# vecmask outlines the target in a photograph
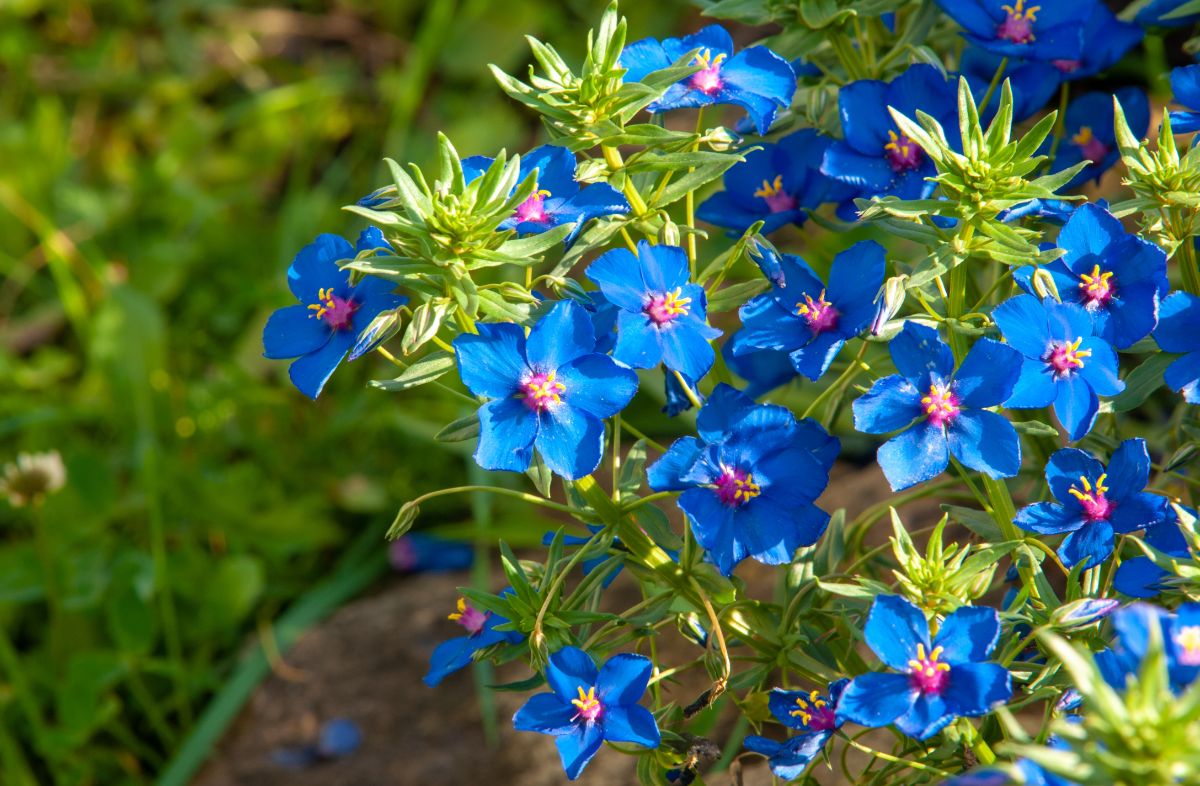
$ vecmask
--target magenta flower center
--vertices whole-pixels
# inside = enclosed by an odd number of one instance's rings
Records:
[[[309,305],[308,309],[314,312],[309,318],[324,319],[332,330],[342,330],[351,327],[353,314],[358,310],[359,306],[353,299],[343,298],[335,294],[333,288],[321,288],[318,293],[318,303]]]
[[[1200,666],[1200,625],[1191,625],[1182,627],[1174,639],[1179,651],[1178,656],[1179,662],[1187,666]]]
[[[448,619],[458,623],[472,636],[476,635],[482,631],[488,618],[489,614],[478,610],[467,604],[464,598],[460,597],[457,602],[457,611],[448,615]]]
[[[900,173],[917,168],[922,160],[923,152],[919,146],[905,135],[889,130],[888,133],[890,141],[884,146],[885,156],[894,172]]]
[[[1084,359],[1091,356],[1092,351],[1079,349],[1083,338],[1078,338],[1072,343],[1063,342],[1055,344],[1044,359],[1056,376],[1060,378],[1069,376],[1077,370],[1084,367]]]
[[[1052,65],[1057,68],[1060,72],[1067,74],[1073,73],[1081,67],[1082,63],[1078,60],[1072,60],[1060,59],[1051,61]]]
[[[556,372],[552,371],[533,374],[521,383],[517,397],[522,399],[529,409],[536,412],[546,411],[562,403],[562,394],[566,392],[566,387],[560,382],[556,380]]]
[[[830,302],[825,299],[826,291],[822,290],[816,299],[805,293],[803,302],[797,302],[795,309],[796,315],[803,317],[813,332],[818,334],[834,329],[838,325],[839,314]]]
[[[748,502],[761,494],[761,487],[755,482],[752,474],[736,468],[723,467],[722,473],[717,479],[715,484],[718,497],[723,504],[734,507],[739,506]]]
[[[1040,10],[1040,6],[1032,6],[1024,9],[1024,0],[1017,0],[1014,6],[1005,5],[1001,7],[1007,15],[1004,21],[997,27],[996,34],[998,38],[1020,44],[1024,44],[1036,40],[1033,31],[1033,24],[1036,20],[1036,13]]]
[[[671,292],[653,296],[643,309],[648,318],[657,326],[661,327],[670,324],[680,317],[688,314],[691,298],[681,297],[681,288],[677,288]]]
[[[577,713],[573,716],[572,720],[581,719],[586,722],[590,723],[596,720],[602,712],[602,706],[595,694],[595,686],[589,687],[586,694],[582,686],[578,686],[578,698],[570,700],[577,709]]]
[[[1096,138],[1090,127],[1084,126],[1071,139],[1072,143],[1079,147],[1083,157],[1095,163],[1101,163],[1108,153],[1109,149],[1103,142]]]
[[[710,96],[715,95],[724,85],[720,75],[721,64],[727,56],[723,53],[719,53],[714,57],[708,48],[701,53],[697,55],[693,65],[701,65],[701,70],[692,75],[689,82],[692,88]]]
[[[924,645],[918,643],[916,658],[909,661],[909,668],[910,684],[922,694],[941,694],[947,687],[951,668],[949,664],[939,661],[944,647],[934,647],[930,653],[926,656]]]
[[[797,697],[795,701],[797,708],[788,712],[791,717],[799,718],[804,726],[814,731],[823,731],[836,729],[837,725],[835,712],[828,702],[818,691],[814,689],[807,698]]]
[[[942,427],[952,422],[962,409],[957,398],[948,386],[935,384],[931,384],[928,394],[921,398],[921,403],[930,423],[935,426]]]
[[[799,202],[796,197],[784,191],[782,175],[777,175],[772,183],[764,179],[761,187],[754,192],[754,196],[764,199],[771,213],[777,213],[795,210]]]
[[[1096,264],[1090,274],[1081,274],[1079,286],[1085,300],[1085,305],[1090,308],[1097,308],[1105,306],[1112,299],[1114,292],[1113,282],[1111,280],[1114,275],[1112,271],[1101,272],[1100,266]]]
[[[514,215],[518,222],[548,223],[550,220],[544,208],[544,200],[551,196],[551,192],[541,189],[536,191],[517,207]]]
[[[1079,481],[1080,489],[1073,485],[1068,491],[1080,504],[1088,521],[1094,522],[1109,519],[1115,503],[1106,498],[1105,494],[1109,489],[1105,485],[1107,474],[1101,474],[1093,486],[1086,476],[1080,476]]]

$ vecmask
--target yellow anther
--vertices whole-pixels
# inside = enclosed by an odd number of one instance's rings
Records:
[[[772,182],[768,182],[765,178],[762,182],[762,186],[754,192],[754,196],[764,198],[776,196],[783,191],[783,184],[782,175],[777,175]]]
[[[1094,140],[1094,136],[1092,129],[1088,126],[1083,126],[1080,131],[1073,135],[1071,140],[1074,144],[1082,146],[1087,144]]]
[[[715,57],[711,54],[711,49],[705,49],[703,52],[696,55],[696,61],[694,64],[699,65],[706,70],[710,70],[718,67],[726,58],[726,54],[722,53],[718,53]]]
[[[1031,21],[1036,21],[1036,13],[1041,10],[1041,6],[1031,6],[1027,9],[1023,8],[1024,0],[1017,0],[1015,6],[1003,5],[1002,9],[1010,15],[1008,16],[1020,18],[1023,17]]]
[[[677,288],[672,292],[668,293],[662,305],[662,308],[665,314],[673,316],[684,315],[688,313],[688,308],[691,302],[692,298],[681,297],[681,288]]]
[[[449,620],[457,621],[461,619],[467,611],[465,599],[463,597],[459,597],[457,601],[457,611],[453,612],[448,615]]]
[[[1175,637],[1176,643],[1186,652],[1192,654],[1200,653],[1200,625],[1191,625],[1183,627]]]
[[[1090,294],[1094,294],[1098,293],[1103,294],[1108,292],[1110,288],[1109,280],[1113,275],[1112,271],[1101,272],[1100,266],[1095,264],[1090,274],[1081,274],[1079,287],[1084,289]]]
[[[1095,501],[1095,496],[1102,495],[1110,489],[1105,484],[1107,476],[1106,473],[1100,475],[1096,482],[1094,490],[1087,476],[1080,476],[1079,480],[1082,487],[1082,491],[1072,486],[1067,492],[1080,501]]]
[[[796,314],[800,316],[805,316],[816,315],[823,309],[831,305],[825,298],[826,290],[822,289],[820,293],[816,299],[806,293],[804,303],[797,303],[795,310]]]
[[[590,686],[585,694],[583,686],[578,686],[578,698],[570,700],[571,702],[579,711],[580,715],[594,715],[601,704],[595,694],[595,686]]]
[[[321,318],[331,309],[335,307],[333,288],[321,288],[318,292],[318,303],[308,305],[308,309],[316,313],[309,315],[311,318]]]
[[[901,142],[901,138],[893,131],[889,129],[888,133],[890,141],[884,146],[885,150],[894,151],[906,158],[910,156],[911,147],[914,143],[905,136]]]

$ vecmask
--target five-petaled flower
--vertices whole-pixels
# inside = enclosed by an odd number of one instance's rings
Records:
[[[964,29],[963,36],[971,43],[1005,57],[1044,61],[1077,60],[1083,47],[1083,30],[1097,4],[1097,0],[936,0],[938,6]]]
[[[685,437],[675,442],[665,455],[646,471],[650,487],[656,490],[683,490],[677,503],[687,516],[698,543],[705,548],[721,572],[729,576],[739,561],[748,556],[769,565],[789,562],[797,548],[815,543],[827,526],[830,516],[813,503],[826,487],[829,471],[841,444],[812,419],[797,421],[789,410],[776,405],[757,405],[742,393],[724,384],[717,386],[696,418],[699,438]]]
[[[718,25],[710,25],[691,35],[659,41],[648,38],[630,44],[621,52],[620,65],[626,69],[625,81],[639,81],[652,72],[667,68],[689,53],[696,51],[690,65],[699,66],[700,70],[668,88],[664,95],[647,108],[654,113],[680,108],[730,104],[745,108],[761,136],[766,134],[779,111],[790,106],[796,87],[796,75],[788,61],[763,46],[749,47],[735,54],[733,41],[728,31]]]
[[[709,371],[716,357],[710,341],[722,333],[706,324],[706,298],[703,288],[689,281],[688,258],[682,248],[665,245],[654,246],[640,240],[636,255],[625,249],[613,249],[600,256],[586,270],[586,276],[598,285],[603,296],[620,309],[617,319],[617,339],[613,357],[634,368],[651,368],[662,362],[670,369],[678,371],[690,380],[697,381]]]
[[[479,410],[480,434],[474,460],[484,469],[522,471],[529,467],[535,447],[552,473],[574,480],[593,471],[600,461],[604,437],[603,419],[618,413],[628,403],[638,388],[636,373],[596,351],[592,321],[584,308],[572,301],[560,301],[532,327],[527,340],[523,328],[513,323],[478,323],[478,334],[462,334],[453,341],[462,382],[475,394],[491,398]]]
[[[361,233],[356,247],[338,235],[323,234],[299,251],[288,270],[288,286],[300,304],[281,308],[271,315],[263,331],[264,356],[273,359],[297,358],[289,366],[289,376],[298,390],[313,399],[318,397],[326,383],[353,345],[359,333],[380,313],[404,304],[408,298],[392,293],[395,283],[369,276],[352,285],[350,271],[339,268],[337,261],[353,259],[357,253],[388,247],[380,231],[372,226]]]
[[[827,696],[816,690],[809,692],[773,689],[768,696],[768,707],[772,715],[785,726],[798,731],[796,735],[782,742],[756,735],[746,737],[744,744],[747,749],[767,757],[769,766],[774,775],[785,780],[793,780],[800,776],[841,725],[836,715],[839,699],[849,680],[844,678],[829,684]]]
[[[1105,679],[1115,689],[1123,691],[1129,687],[1129,681],[1137,679],[1142,669],[1142,664],[1148,653],[1152,631],[1157,628],[1166,658],[1171,689],[1177,696],[1189,689],[1200,675],[1200,603],[1184,603],[1173,613],[1145,603],[1136,603],[1115,612],[1112,618],[1116,641],[1113,647],[1096,654],[1096,663]]]
[[[1071,179],[1066,188],[1078,187],[1090,180],[1097,180],[1120,159],[1120,152],[1115,139],[1113,93],[1090,92],[1073,99],[1068,106],[1064,123],[1064,135],[1051,166],[1051,172],[1058,172],[1069,168],[1082,161],[1090,162]],[[1121,105],[1132,133],[1139,137],[1145,134],[1149,124],[1149,106],[1145,91],[1131,87],[1118,90],[1115,94]],[[1038,155],[1048,155],[1053,144],[1049,138],[1038,151]]]
[[[855,428],[864,433],[881,434],[903,429],[879,448],[878,461],[893,490],[899,491],[932,478],[946,469],[951,455],[966,466],[996,478],[1015,476],[1020,467],[1020,442],[1013,425],[1002,415],[985,408],[999,405],[1010,396],[1020,374],[1022,359],[1018,351],[991,339],[981,338],[973,345],[956,372],[952,350],[939,338],[935,329],[909,321],[890,344],[891,356],[899,374],[881,378],[853,404]]]
[[[924,741],[958,717],[977,717],[988,713],[994,706],[1010,699],[1012,691],[1010,674],[1002,665],[987,661],[1000,635],[1000,622],[995,609],[965,605],[946,617],[932,641],[925,615],[909,601],[896,595],[879,595],[873,602],[864,630],[866,643],[887,666],[899,673],[874,672],[854,678],[842,693],[837,712],[838,718],[874,728],[894,723],[905,734]]]
[[[568,646],[551,655],[544,675],[552,692],[533,695],[514,715],[513,722],[516,730],[537,732],[554,736],[563,766],[569,779],[575,780],[605,741],[634,743],[649,748],[659,747],[660,735],[654,716],[638,703],[646,690],[653,668],[652,662],[643,656],[630,654],[615,654],[599,669],[587,653],[575,647]]]
[[[1013,408],[1041,408],[1053,404],[1055,412],[1073,441],[1080,439],[1090,431],[1099,408],[1098,395],[1113,396],[1125,389],[1125,383],[1119,380],[1116,353],[1107,342],[1095,335],[1091,316],[1083,307],[1069,303],[1059,303],[1050,298],[1040,301],[1032,295],[1020,295],[1006,301],[995,308],[992,316],[1008,343],[1025,356],[1018,381],[1005,406]]]
[[[1157,596],[1166,588],[1163,581],[1174,576],[1168,570],[1158,565],[1148,556],[1134,556],[1122,560],[1113,577],[1113,586],[1120,592],[1133,598],[1151,598]],[[1141,538],[1144,543],[1163,553],[1173,557],[1186,558],[1190,555],[1189,543],[1180,526],[1179,518],[1174,506],[1168,505],[1166,518],[1160,523],[1147,526]],[[1181,508],[1194,519],[1196,511],[1189,508]]]
[[[1102,2],[1094,2],[1082,30],[1084,45],[1077,58],[1057,57],[1050,61],[1060,74],[1063,81],[1072,81],[1096,75],[1116,64],[1128,51],[1142,40],[1145,32],[1138,24],[1121,20]]]
[[[1069,567],[1086,561],[1086,567],[1096,567],[1112,554],[1115,533],[1123,534],[1164,523],[1170,516],[1166,498],[1143,491],[1149,480],[1150,460],[1144,439],[1130,439],[1121,443],[1114,452],[1107,467],[1087,452],[1072,448],[1057,450],[1047,463],[1045,474],[1051,493],[1058,502],[1043,502],[1030,505],[1019,511],[1013,522],[1022,529],[1041,534],[1067,534],[1058,551],[1064,565]]]
[[[447,618],[463,627],[467,635],[449,639],[436,647],[430,658],[430,668],[423,680],[429,687],[435,687],[448,675],[465,667],[471,663],[476,652],[503,642],[514,643],[519,642],[525,637],[517,631],[497,631],[496,627],[507,623],[508,619],[489,611],[482,611],[470,605],[465,599],[460,597],[455,611],[450,613]],[[506,590],[502,595],[510,594],[512,590]]]
[[[1180,291],[1172,294],[1163,301],[1160,307],[1158,325],[1154,332],[1154,339],[1164,351],[1183,355],[1166,368],[1165,381],[1174,390],[1182,392],[1185,400],[1192,404],[1200,404],[1200,298],[1190,293]]]

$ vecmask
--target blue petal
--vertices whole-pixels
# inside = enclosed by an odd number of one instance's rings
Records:
[[[869,390],[852,403],[855,430],[869,434],[884,434],[904,428],[924,414],[920,403],[921,393],[911,382],[898,374],[877,379]]]
[[[769,131],[779,107],[789,107],[796,88],[796,76],[789,63],[762,45],[744,49],[724,64],[720,72],[724,84],[719,99],[741,106],[747,110],[760,135],[764,135]]]
[[[564,701],[554,693],[540,693],[532,696],[513,716],[514,728],[519,731],[527,731],[555,735],[567,734],[573,732],[577,724],[572,720],[577,711],[573,704]]]
[[[776,298],[769,295],[759,295],[746,302],[739,311],[743,326],[738,333],[740,348],[734,354],[747,354],[755,348],[779,350],[789,352],[808,343],[812,339],[812,334],[805,321],[781,306]]]
[[[942,661],[953,665],[986,660],[991,653],[1000,635],[1000,625],[998,613],[993,608],[973,606],[962,606],[947,617],[933,643],[934,647],[943,647]]]
[[[949,709],[943,696],[935,694],[919,694],[909,712],[895,720],[896,727],[908,735],[919,740],[928,739],[953,721],[955,716]]]
[[[1008,343],[1028,358],[1040,358],[1044,353],[1049,343],[1049,332],[1046,311],[1036,298],[1030,295],[1019,295],[1000,304],[993,310],[992,317]]]
[[[1200,65],[1191,65],[1183,67],[1174,68],[1170,73],[1170,81],[1172,92],[1179,103],[1192,109],[1200,109]],[[1181,133],[1175,129],[1177,133]]]
[[[715,361],[715,352],[708,338],[681,320],[660,329],[663,362],[668,368],[678,371],[690,380],[699,380],[707,374]]]
[[[613,358],[633,368],[652,368],[662,361],[663,353],[659,329],[651,323],[648,317],[641,313],[622,310],[618,315],[617,342],[613,352]]]
[[[1133,598],[1151,598],[1159,595],[1166,586],[1161,582],[1169,576],[1168,572],[1155,564],[1147,557],[1142,556],[1124,560],[1118,567],[1113,580],[1114,587],[1120,592]]]
[[[1013,523],[1022,529],[1041,534],[1058,534],[1078,530],[1087,522],[1079,511],[1049,502],[1038,502],[1022,508],[1015,517]]]
[[[1081,341],[1080,350],[1091,352],[1084,362],[1084,366],[1078,370],[1078,375],[1084,379],[1096,394],[1106,396],[1115,396],[1124,390],[1126,384],[1118,378],[1118,364],[1117,355],[1110,345],[1098,338],[1086,337]]]
[[[822,174],[846,183],[875,192],[880,191],[890,186],[896,175],[887,160],[882,154],[882,142],[877,155],[867,155],[843,141],[835,141],[829,145],[825,153],[820,170]]]
[[[843,133],[847,146],[858,154],[875,157],[887,170],[882,186],[891,180],[892,172],[883,155],[883,150],[893,125],[887,110],[887,84],[876,80],[859,80],[843,86],[838,93],[839,114]],[[832,172],[826,172],[832,176],[838,176]],[[827,153],[826,162],[830,160]]]
[[[644,285],[644,291],[655,293],[664,293],[669,292],[688,283],[689,269],[687,254],[681,247],[665,245],[653,246],[643,240],[638,243],[638,264]]]
[[[647,38],[628,44],[621,52],[618,65],[627,70],[623,78],[627,82],[635,82],[640,81],[646,76],[655,71],[665,69],[671,65],[672,61],[665,52],[661,43],[651,38]]]
[[[1025,358],[1022,363],[1019,376],[1014,386],[1012,395],[1004,404],[1010,408],[1041,408],[1049,405],[1058,397],[1058,384],[1044,361],[1034,358]]]
[[[264,356],[271,359],[286,359],[308,354],[321,348],[332,337],[333,332],[326,322],[318,318],[314,318],[314,312],[303,305],[294,305],[279,309],[272,313],[264,328],[263,334]]]
[[[591,688],[596,686],[599,674],[594,661],[584,650],[571,646],[567,646],[550,655],[545,672],[547,682],[557,697],[569,706],[571,701],[578,698],[580,687],[586,693]]]
[[[591,263],[585,272],[586,276],[600,287],[606,299],[624,310],[640,313],[648,300],[648,293],[638,270],[639,260],[633,253],[623,248],[617,248],[604,253]]]
[[[1013,348],[987,338],[981,338],[972,346],[954,377],[954,391],[962,404],[971,408],[983,408],[999,405],[1009,398],[1020,375],[1023,358],[1021,354]]]
[[[1167,368],[1164,374],[1164,381],[1173,390],[1182,391],[1186,400],[1193,404],[1200,403],[1200,397],[1197,393],[1197,381],[1200,377],[1200,352],[1191,352],[1176,360]]]
[[[336,262],[343,259],[352,259],[356,253],[353,247],[345,238],[330,234],[322,234],[298,252],[288,270],[288,285],[292,292],[301,303],[306,305],[318,302],[318,292],[324,288],[332,288],[340,292],[348,287],[349,273],[338,268]]]
[[[1160,525],[1167,521],[1170,514],[1167,498],[1156,494],[1144,493],[1133,495],[1120,500],[1110,514],[1109,521],[1115,532],[1126,534],[1139,529]]]
[[[945,691],[942,695],[951,711],[958,716],[975,717],[986,714],[996,705],[1006,702],[1012,696],[1011,676],[1005,668],[995,663],[965,663],[952,666]]]
[[[474,458],[483,469],[520,472],[528,468],[532,458],[533,444],[538,431],[538,417],[520,400],[510,396],[489,401],[479,409],[480,434]]]
[[[789,563],[797,548],[815,543],[828,524],[829,515],[810,505],[795,506],[790,508],[781,504],[767,493],[740,507],[735,516],[736,536],[747,554],[762,563],[772,565]]]
[[[568,399],[564,404],[553,407],[543,414],[534,444],[549,469],[554,473],[569,480],[575,480],[596,470],[602,456],[604,440],[604,426],[602,421],[580,408],[574,407]]]
[[[924,646],[926,653],[930,651],[929,628],[924,614],[908,600],[898,595],[879,595],[874,600],[864,627],[864,637],[867,644],[886,665],[898,671],[908,671],[910,661],[915,657],[918,645]]]
[[[1083,564],[1087,567],[1096,567],[1103,563],[1112,553],[1114,544],[1114,534],[1112,526],[1106,521],[1100,520],[1087,524],[1069,535],[1065,538],[1058,551],[1064,565],[1069,568],[1077,564]]]
[[[521,327],[511,323],[477,323],[478,335],[460,334],[453,342],[460,375],[463,382],[473,393],[494,398],[503,398],[512,396],[522,380],[530,371],[525,361],[525,335]]]
[[[1149,482],[1151,463],[1145,440],[1140,438],[1123,440],[1112,454],[1106,470],[1109,499],[1122,500],[1141,492]]]
[[[1154,332],[1154,339],[1164,351],[1175,353],[1187,353],[1200,349],[1200,298],[1190,293],[1180,291],[1172,294],[1163,300],[1160,306],[1158,324]]]
[[[755,735],[751,735],[746,737],[743,742],[744,747],[748,750],[769,757],[776,755],[784,747],[784,743],[764,737]]]
[[[891,356],[894,364],[901,375],[914,382],[927,379],[930,374],[935,374],[946,380],[950,378],[954,370],[954,357],[948,345],[941,341],[936,330],[909,320],[890,344]]]
[[[876,241],[867,240],[859,242],[835,256],[830,271],[828,285],[828,298],[840,311],[838,330],[844,334],[857,334],[869,324],[875,312],[874,300],[882,285],[886,270],[885,251]]]
[[[1059,394],[1054,403],[1054,411],[1063,425],[1072,441],[1078,441],[1090,431],[1095,421],[1099,405],[1098,398],[1090,386],[1082,379],[1076,377],[1067,379],[1058,385]]]
[[[590,761],[603,745],[603,726],[599,723],[577,724],[574,733],[558,736],[555,740],[565,772],[569,780],[576,780]]]
[[[722,504],[714,492],[708,489],[689,489],[680,496],[677,503],[688,517],[697,541],[707,551],[722,574],[728,576],[736,565],[745,557],[744,547],[738,542],[734,528],[732,508]]]
[[[626,653],[622,653],[613,656],[601,667],[597,681],[597,695],[603,705],[634,705],[639,701],[645,692],[653,670],[653,663],[647,657]]]
[[[1019,472],[1021,463],[1020,441],[1014,427],[1003,415],[985,410],[967,410],[959,413],[947,430],[950,452],[965,466],[984,473],[993,478],[1013,477]]]
[[[946,469],[949,461],[948,439],[944,430],[926,423],[920,423],[890,439],[878,449],[877,460],[893,491],[900,491],[935,477]]]
[[[893,723],[896,719],[910,711],[920,693],[912,687],[908,675],[878,672],[863,674],[853,679],[843,693],[838,706],[837,717],[843,721],[851,721],[867,727],[881,727]]]
[[[316,351],[300,357],[289,366],[289,377],[298,390],[313,399],[317,398],[328,380],[336,369],[355,340],[354,334],[347,331],[341,331],[334,334],[326,344]]]
[[[1102,463],[1085,451],[1073,448],[1065,448],[1054,452],[1047,463],[1045,473],[1051,493],[1061,502],[1072,503],[1075,499],[1070,493],[1071,487],[1080,483],[1080,477],[1086,477],[1093,486],[1105,469]]]
[[[845,342],[839,334],[834,332],[825,332],[817,335],[811,342],[788,353],[789,361],[796,372],[814,381],[823,376],[843,347]]]
[[[633,743],[648,748],[657,748],[662,740],[654,717],[650,711],[640,705],[632,704],[625,706],[604,706],[602,718],[605,739],[615,742],[624,742]]]
[[[693,437],[684,437],[674,442],[661,459],[647,468],[647,482],[654,491],[681,490],[688,487],[681,479],[699,457],[701,443]]]
[[[436,687],[450,674],[463,668],[471,663],[473,654],[478,648],[475,637],[461,636],[440,643],[431,654],[429,671],[422,680],[430,687]]]
[[[594,351],[595,343],[594,327],[585,308],[570,300],[563,300],[554,305],[549,312],[536,323],[530,332],[526,346],[526,357],[531,367],[541,371],[554,371],[573,360]]]
[[[558,368],[557,379],[566,389],[565,397],[571,406],[579,408],[601,419],[610,417],[623,409],[637,392],[638,380],[636,373],[607,356],[598,354],[586,354]]]
[[[781,779],[789,781],[799,778],[813,760],[817,757],[832,734],[827,731],[800,735],[791,738],[778,747],[774,755],[769,756],[769,765],[773,774]],[[746,747],[750,748],[748,739]]]
[[[1092,204],[1084,204],[1077,209],[1060,232],[1057,242],[1058,246],[1066,250],[1065,261],[1074,270],[1079,270],[1072,262],[1084,256],[1093,255],[1103,258],[1108,247],[1122,240],[1127,236],[1119,220],[1102,207]]]

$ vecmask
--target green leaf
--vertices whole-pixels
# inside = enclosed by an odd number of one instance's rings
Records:
[[[478,413],[474,412],[469,415],[457,419],[444,427],[435,434],[435,440],[441,442],[459,442],[477,437],[479,433]]]
[[[154,607],[139,595],[132,584],[126,583],[110,594],[105,607],[107,627],[113,640],[122,652],[142,654],[148,652],[153,644],[156,632],[156,613]]]
[[[532,258],[556,246],[561,244],[574,228],[574,222],[557,226],[547,231],[521,238],[510,240],[501,245],[496,251],[500,254],[522,260],[526,264],[532,264],[539,260]]]
[[[436,380],[450,371],[455,367],[455,359],[453,354],[439,350],[424,357],[414,363],[395,379],[389,380],[372,380],[369,384],[373,387],[392,392],[397,392],[417,387]]]
[[[732,310],[745,303],[748,299],[765,291],[770,288],[770,283],[762,279],[757,279],[727,286],[710,295],[708,299],[708,313],[712,314]]]
[[[1003,540],[1003,534],[993,517],[985,512],[953,505],[944,504],[939,507],[953,519],[963,525],[986,541],[995,543]]]
[[[1156,390],[1164,384],[1164,375],[1166,368],[1178,357],[1165,353],[1157,353],[1148,356],[1141,364],[1126,376],[1125,381],[1126,386],[1124,391],[1111,400],[1111,405],[1114,412],[1126,412],[1139,406]]]
[[[1017,432],[1028,436],[1040,438],[1040,437],[1059,438],[1059,432],[1054,426],[1040,421],[1032,420],[1028,421],[1013,421],[1012,424]]]

